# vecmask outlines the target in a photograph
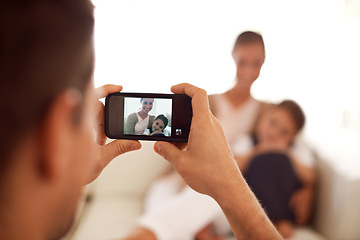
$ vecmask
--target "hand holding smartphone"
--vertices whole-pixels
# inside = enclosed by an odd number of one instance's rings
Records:
[[[187,142],[190,130],[192,115],[191,98],[183,94],[167,94],[145,93],[114,93],[107,96],[105,102],[105,133],[109,138],[118,139],[148,140],[157,141],[180,142]]]

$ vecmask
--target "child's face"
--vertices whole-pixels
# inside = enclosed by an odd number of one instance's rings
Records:
[[[151,98],[144,98],[142,101],[142,111],[146,112],[147,113],[151,111],[153,106],[153,101],[155,101]]]
[[[158,119],[154,121],[152,125],[152,128],[153,132],[160,130],[162,131],[165,127],[165,126],[164,122],[160,119]]]
[[[295,123],[292,117],[288,111],[282,108],[277,107],[271,111],[265,114],[261,118],[258,125],[256,131],[259,142],[264,142],[279,143],[288,146],[291,144],[295,137],[297,132]]]
[[[244,84],[250,86],[258,77],[260,73],[261,68],[265,59],[265,55],[263,46],[259,43],[250,43],[235,47],[233,53],[233,57],[236,65],[237,71],[237,79],[238,83]]]

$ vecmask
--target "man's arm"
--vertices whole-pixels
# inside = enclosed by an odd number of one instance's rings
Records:
[[[243,178],[239,170],[226,140],[221,126],[217,120],[210,111],[206,92],[189,84],[181,84],[172,87],[172,91],[177,94],[186,94],[192,98],[193,116],[188,144],[184,151],[178,149],[175,145],[165,142],[157,142],[154,147],[156,152],[172,163],[190,187],[199,192],[213,197],[219,204],[226,216],[230,224],[237,239],[282,239],[277,231],[267,217],[260,205]]]
[[[231,186],[226,190],[228,193],[223,192],[221,197],[217,196],[215,199],[222,209],[226,216],[237,239],[282,239],[275,228],[262,209],[256,198],[247,185],[242,177],[233,182],[233,186]]]

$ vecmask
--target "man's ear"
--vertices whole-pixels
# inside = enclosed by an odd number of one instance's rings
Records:
[[[79,91],[75,89],[68,89],[58,94],[49,107],[43,118],[42,125],[40,126],[39,151],[38,168],[39,176],[45,180],[55,180],[62,177],[66,170],[67,165],[71,159],[75,123],[74,122],[74,115],[81,100],[81,95]]]

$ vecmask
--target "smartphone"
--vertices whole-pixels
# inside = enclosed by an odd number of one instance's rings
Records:
[[[180,142],[187,142],[190,130],[192,115],[191,98],[183,94],[168,94],[146,93],[120,93],[108,94],[105,100],[105,132],[108,137],[114,139],[123,139],[146,140],[157,141]]]

